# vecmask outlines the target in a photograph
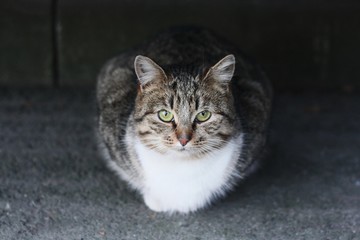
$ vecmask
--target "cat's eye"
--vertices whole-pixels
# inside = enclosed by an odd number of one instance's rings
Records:
[[[173,120],[173,116],[174,117],[172,113],[166,110],[160,110],[158,113],[158,115],[159,119],[165,122],[169,122]]]
[[[204,111],[203,111],[197,114],[196,116],[196,120],[200,122],[204,122],[208,120],[211,116],[211,112],[206,110]]]

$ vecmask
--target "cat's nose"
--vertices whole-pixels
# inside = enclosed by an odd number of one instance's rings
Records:
[[[181,145],[184,146],[191,140],[192,136],[192,134],[191,133],[183,132],[179,134],[178,133],[177,137]]]
[[[178,139],[181,145],[184,146],[191,140],[187,138],[180,138]]]

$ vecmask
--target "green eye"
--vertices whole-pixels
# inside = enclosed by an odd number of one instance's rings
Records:
[[[158,113],[158,115],[159,119],[165,122],[169,122],[173,120],[173,114],[171,112],[164,110],[160,110]]]
[[[211,113],[209,111],[205,110],[206,111],[203,111],[197,114],[196,116],[196,120],[198,120],[200,122],[204,122],[208,120],[211,116]]]

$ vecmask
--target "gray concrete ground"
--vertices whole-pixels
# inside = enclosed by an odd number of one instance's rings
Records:
[[[107,169],[97,155],[93,132],[95,111],[92,89],[51,90],[47,89],[8,90],[2,89],[0,96],[0,239],[182,239],[360,239],[360,94],[326,93],[281,94],[276,97],[270,140],[270,154],[267,162],[259,172],[239,186],[233,193],[210,208],[191,215],[172,215],[159,214],[149,211],[138,197],[127,189],[126,185]]]

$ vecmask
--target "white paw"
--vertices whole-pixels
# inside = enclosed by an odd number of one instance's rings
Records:
[[[153,197],[149,195],[145,195],[144,198],[145,203],[147,206],[148,207],[152,210],[156,212],[160,212],[164,211],[162,206],[161,205],[160,201]]]
[[[203,208],[206,204],[206,201],[201,201],[200,203],[196,201],[194,202],[188,202],[185,200],[180,202],[175,199],[167,200],[162,199],[161,197],[157,197],[152,194],[145,194],[144,197],[144,201],[148,208],[150,208],[152,211],[159,212],[175,213],[176,212],[186,214],[193,212],[199,209],[199,208]]]

